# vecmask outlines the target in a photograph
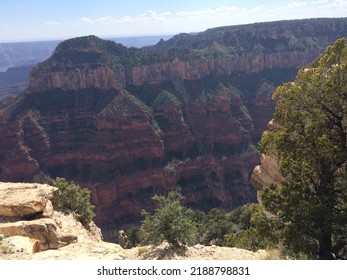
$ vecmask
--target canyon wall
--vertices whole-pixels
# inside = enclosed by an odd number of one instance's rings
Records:
[[[231,44],[222,46],[223,40],[211,43],[210,31],[204,33],[207,49],[169,49],[159,51],[129,48],[91,36],[72,39],[59,44],[51,58],[34,68],[30,76],[30,84],[24,95],[0,101],[0,181],[45,180],[49,177],[64,177],[90,189],[92,193],[92,201],[96,206],[96,222],[102,229],[106,240],[113,240],[118,229],[136,224],[141,218],[141,209],[150,210],[155,206],[151,198],[155,194],[163,194],[179,188],[185,198],[184,203],[194,208],[207,211],[215,207],[229,210],[256,200],[256,191],[250,183],[251,172],[259,162],[257,143],[273,113],[274,105],[271,95],[278,84],[294,79],[297,69],[313,60],[328,44],[332,43],[341,32],[340,28],[331,29],[321,44],[304,48],[290,47],[284,43],[294,36],[290,22],[285,33],[282,29],[275,33],[258,33],[244,42],[244,48],[262,43],[263,50],[259,52],[254,49],[239,53]],[[307,25],[306,21],[295,21],[295,26]],[[233,39],[233,31],[228,36]]]
[[[119,66],[113,67],[102,65],[89,65],[87,64],[75,65],[71,68],[64,68],[59,70],[38,66],[33,69],[30,75],[28,91],[32,93],[55,89],[74,90],[93,88],[104,90],[122,89],[129,85],[141,85],[144,83],[161,83],[166,81],[185,80],[197,80],[205,77],[209,75],[222,76],[227,76],[237,72],[258,73],[264,70],[279,68],[298,68],[309,63],[320,54],[321,50],[316,50],[312,51],[295,51],[291,52],[285,51],[270,54],[248,55],[232,58],[222,58],[207,60],[180,61],[177,57],[174,61],[130,67]]]

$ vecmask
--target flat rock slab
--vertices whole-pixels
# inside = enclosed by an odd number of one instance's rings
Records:
[[[20,221],[12,223],[0,223],[0,233],[9,236],[22,236],[31,238],[39,241],[43,250],[50,249],[56,249],[66,245],[77,241],[77,236],[72,234],[62,234],[59,227],[56,223],[54,219],[48,218],[39,219],[30,221]]]
[[[52,197],[53,192],[55,188],[51,186],[45,184],[25,183],[0,183],[0,216],[7,217],[29,217],[35,214],[43,212],[49,199]]]

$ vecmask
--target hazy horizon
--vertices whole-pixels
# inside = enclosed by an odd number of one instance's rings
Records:
[[[73,0],[38,0],[34,1],[20,0],[2,0],[0,14],[0,43],[47,41],[58,41],[92,34],[104,38],[114,38],[173,35],[184,32],[189,33],[201,32],[214,27],[273,21],[312,18],[347,17],[347,0],[300,0],[296,1],[282,0],[277,1],[269,0],[260,1],[256,0],[235,1],[225,0],[193,0],[189,1],[183,0],[170,1],[152,0],[147,1],[131,0],[125,2],[117,0]]]
[[[74,36],[76,37],[58,38],[43,38],[33,39],[14,41],[3,41],[5,42],[0,41],[0,45],[9,44],[33,43],[33,44],[37,43],[52,42],[56,42],[58,43],[63,41],[66,40],[78,37],[81,37],[85,36],[94,35],[101,38],[101,39],[114,41],[119,40],[118,44],[119,43],[123,44],[123,45],[127,46],[128,45],[122,43],[122,41],[134,41],[134,39],[144,39],[145,42],[147,37],[148,38],[158,38],[158,43],[161,38],[165,40],[170,38],[176,34],[169,34],[147,35],[141,35],[135,36],[137,35],[121,36],[111,36],[113,35],[107,36],[100,36],[93,34],[88,34],[90,35]]]

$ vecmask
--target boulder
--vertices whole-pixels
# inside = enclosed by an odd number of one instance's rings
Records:
[[[43,218],[52,218],[54,213],[54,210],[52,202],[49,200],[48,200],[41,216]]]
[[[10,236],[22,236],[27,237],[38,240],[43,250],[50,249],[57,249],[70,243],[77,241],[77,236],[72,234],[62,234],[54,219],[48,218],[39,219],[30,221],[20,221],[12,223],[0,223],[0,234],[4,234]]]
[[[126,248],[128,243],[128,238],[124,231],[125,230],[120,230],[118,233],[118,243],[122,248]]]
[[[53,192],[55,188],[51,186],[43,184],[25,183],[0,183],[0,216],[7,217],[29,217],[34,215],[38,213],[42,213],[46,207],[48,201],[52,196]]]
[[[3,241],[4,246],[6,246],[13,252],[20,252],[28,254],[31,254],[36,253],[41,251],[41,245],[39,241],[38,240],[27,237],[21,236],[14,236],[6,238]]]

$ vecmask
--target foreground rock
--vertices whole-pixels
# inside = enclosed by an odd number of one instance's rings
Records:
[[[54,189],[54,187],[43,184],[21,183],[6,183],[0,182],[0,216],[7,217],[29,217],[38,213],[44,212],[44,210],[49,200],[52,196]]]
[[[48,260],[262,260],[274,258],[268,252],[261,250],[254,252],[236,248],[197,245],[193,247],[189,247],[185,252],[176,252],[165,242],[159,246],[150,246],[138,247],[130,249],[123,249],[120,245],[101,241],[93,241],[80,241],[61,248],[57,250],[49,250],[34,254],[30,254],[21,252],[17,252],[0,256],[0,258],[7,259]],[[279,256],[274,257],[279,259]]]
[[[40,242],[40,246],[42,250],[49,249],[56,249],[66,245],[72,242],[77,242],[77,236],[73,234],[65,234],[61,232],[59,226],[55,220],[50,218],[44,218],[31,221],[21,221],[9,223],[4,223],[0,224],[0,233],[9,236],[22,236],[31,238]]]
[[[204,246],[199,244],[192,247],[188,247],[186,251],[182,252],[178,252],[173,250],[168,244],[169,243],[164,242],[159,247],[151,246],[136,248],[127,251],[129,257],[136,259],[169,260],[259,260],[271,258],[270,257],[269,253],[264,250],[259,250],[255,252],[237,248],[212,246]]]
[[[51,246],[45,251],[42,245],[42,240],[37,240],[38,236],[34,238],[19,236],[8,237],[6,238],[0,239],[0,259],[102,259],[114,259],[118,253],[122,252],[124,250],[117,244],[103,242],[101,232],[92,222],[87,230],[75,217],[73,213],[66,214],[55,211],[53,218],[55,222],[55,226],[58,226],[56,234],[48,237],[52,241],[47,243]],[[42,226],[43,231],[42,236],[47,235],[46,227]],[[51,238],[58,237],[57,241]],[[56,245],[57,249],[51,249]],[[112,257],[108,258],[107,255],[112,255]],[[41,220],[48,220],[46,219],[38,219]]]
[[[18,259],[51,260],[59,259],[64,260],[71,260],[76,259],[85,260],[89,259],[100,260],[172,259],[263,259],[267,258],[267,252],[263,251],[254,252],[233,248],[225,248],[213,246],[207,247],[199,245],[189,248],[184,252],[176,252],[165,242],[159,246],[147,246],[128,249],[123,249],[120,245],[103,241],[100,229],[96,227],[94,223],[90,223],[87,229],[78,221],[73,213],[63,213],[54,210],[49,199],[52,197],[53,187],[47,185],[8,183],[0,183],[1,191],[2,205],[12,205],[1,212],[0,221],[0,259]],[[33,205],[31,208],[26,205]]]
[[[74,228],[68,226],[69,222],[64,217],[69,214],[64,214],[54,211],[52,204],[50,200],[53,195],[54,187],[45,184],[23,183],[0,183],[0,231],[2,243],[2,252],[25,252],[34,253],[49,249],[57,249],[68,244],[77,242],[78,234]],[[99,233],[98,241],[101,239],[101,234]],[[73,220],[77,223],[77,219]]]
[[[7,254],[12,254],[16,252],[20,252],[26,254],[33,254],[41,251],[41,246],[39,241],[38,240],[27,237],[19,236],[15,236],[11,237],[5,238],[1,245],[2,245],[0,249],[0,256],[2,250],[2,254],[6,253]]]

